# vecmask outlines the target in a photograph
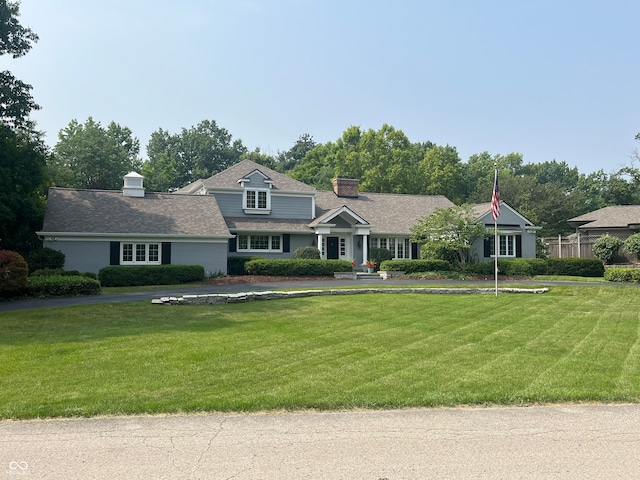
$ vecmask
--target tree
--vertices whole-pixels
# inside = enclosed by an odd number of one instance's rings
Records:
[[[14,77],[10,72],[5,70],[0,73],[0,117],[3,123],[12,128],[25,128],[30,129],[32,125],[28,118],[31,111],[41,108],[34,101],[30,92],[33,87]],[[14,58],[18,58],[26,54],[31,48],[33,43],[38,42],[38,36],[29,28],[24,27],[18,22],[19,12],[19,2],[12,2],[5,0],[0,0],[0,56],[8,54]]]
[[[247,152],[247,148],[242,144],[241,140],[234,140],[227,130],[218,126],[215,121],[205,120],[188,129],[183,128],[179,134],[171,134],[167,131],[160,129],[152,134],[147,146],[148,159],[143,171],[150,185],[159,185],[158,191],[174,190],[182,187],[196,180],[207,178],[226,169],[232,165],[240,161]],[[163,179],[169,178],[168,173],[173,175],[170,181],[159,181],[153,175],[160,172]]]
[[[131,130],[112,121],[106,128],[89,117],[85,123],[81,124],[76,120],[72,120],[67,127],[59,131],[59,140],[54,149],[54,154],[49,163],[50,175],[54,184],[60,186],[76,188],[101,189],[121,189],[124,175],[132,171],[141,171],[142,163],[138,157],[139,149],[139,140],[132,136]]]
[[[46,147],[38,136],[21,130],[17,131],[4,124],[0,124],[0,239],[2,248],[17,251],[24,255],[41,244],[34,232],[41,228],[44,214],[44,194],[46,153]]]
[[[445,195],[453,202],[459,204],[462,202],[466,192],[463,166],[455,148],[448,145],[444,147],[440,146],[434,146],[428,150],[420,164],[420,177],[425,183],[420,193],[431,195]]]
[[[294,169],[297,164],[300,163],[307,153],[317,146],[317,144],[309,133],[305,133],[299,137],[292,148],[285,152],[280,152],[276,159],[276,170],[282,173],[285,173]]]
[[[469,251],[474,241],[485,236],[486,228],[481,222],[472,223],[473,213],[471,205],[464,205],[438,209],[411,228],[412,233],[411,241],[422,244],[421,255],[426,258],[441,258],[448,259],[452,256],[463,272],[466,268]]]

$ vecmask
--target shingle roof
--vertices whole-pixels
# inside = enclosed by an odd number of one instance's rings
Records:
[[[395,194],[359,193],[357,198],[338,197],[333,191],[317,192],[316,199],[316,213],[319,217],[334,209],[346,206],[373,226],[372,233],[410,234],[412,227],[422,218],[429,215],[439,208],[447,208],[455,205],[444,196],[405,195]]]
[[[229,232],[214,196],[210,195],[180,195],[161,193],[146,193],[144,197],[125,197],[121,191],[50,188],[42,233],[121,234],[150,234],[212,236],[230,236]]]
[[[635,225],[640,224],[640,205],[624,205],[622,206],[609,206],[568,220],[569,224],[575,227],[592,228],[628,228],[629,225]]]
[[[267,231],[277,232],[281,231],[298,232],[311,233],[309,226],[309,219],[282,219],[243,217],[227,217],[226,222],[229,229],[234,230],[244,230]]]
[[[244,160],[217,174],[201,181],[204,186],[209,189],[222,188],[226,189],[230,188],[235,189],[242,189],[238,181],[256,170],[258,170],[271,180],[273,181],[272,188],[276,190],[302,192],[315,192],[315,188],[291,178],[285,175],[249,160]]]

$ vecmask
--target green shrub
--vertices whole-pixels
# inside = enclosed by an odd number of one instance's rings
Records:
[[[294,259],[321,259],[320,252],[316,247],[309,246],[305,247],[300,247],[295,250],[294,255]]]
[[[43,269],[63,269],[65,261],[65,256],[62,252],[45,247],[32,251],[26,259],[30,272]]]
[[[594,242],[592,251],[594,255],[605,263],[610,264],[618,254],[619,250],[623,246],[623,242],[620,238],[609,235],[603,235]]]
[[[21,255],[16,252],[7,250],[0,250],[0,296],[8,297],[19,294],[27,287],[28,267],[27,263]]]
[[[553,275],[579,276],[588,277],[602,277],[605,272],[604,266],[600,260],[589,258],[550,258],[546,260],[547,266],[546,274]]]
[[[537,275],[542,275],[546,273],[547,267],[546,261],[544,259],[536,258],[519,258],[515,259],[498,259],[498,268],[499,274],[510,276],[514,276],[529,277]],[[493,265],[493,261],[489,263]]]
[[[70,296],[96,295],[100,293],[100,284],[97,280],[89,278],[85,276],[54,275],[48,276],[33,276],[28,278],[27,295],[35,297]]]
[[[260,259],[265,257],[253,256],[232,256],[227,258],[227,275],[246,275],[247,273],[245,266],[246,263],[250,261]]]
[[[108,287],[117,286],[163,285],[178,284],[203,280],[204,276],[204,268],[199,265],[142,265],[138,266],[110,266],[102,268],[99,272],[98,277],[101,284]]]
[[[408,274],[422,272],[445,271],[452,270],[450,263],[445,260],[433,259],[422,259],[420,260],[385,260],[380,266],[380,270],[389,271],[403,271]]]
[[[246,262],[245,267],[248,274],[255,275],[294,276],[333,276],[334,272],[351,271],[352,267],[350,262],[342,260],[317,260],[295,259],[266,259],[262,258]]]
[[[368,260],[369,260],[376,264],[377,267],[380,268],[383,262],[388,261],[393,259],[393,254],[390,250],[383,248],[378,248],[374,247],[369,250]]]
[[[609,268],[605,270],[604,277],[605,280],[613,282],[640,283],[640,269],[636,268]]]
[[[478,275],[494,275],[495,264],[492,260],[491,262],[471,263],[466,265],[466,273]]]
[[[83,276],[88,278],[97,279],[97,275],[92,272],[80,272],[77,270],[67,270],[67,271],[60,269],[40,269],[34,271],[30,273],[29,277],[40,276]]]
[[[624,242],[624,249],[627,253],[634,254],[640,258],[640,233],[635,233],[627,238]]]

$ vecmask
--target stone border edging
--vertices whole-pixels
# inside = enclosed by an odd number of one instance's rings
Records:
[[[265,291],[219,294],[185,295],[178,297],[163,297],[151,300],[151,304],[170,305],[198,305],[239,303],[251,301],[290,298],[299,298],[316,296],[347,295],[379,293],[418,294],[495,294],[495,288],[356,288],[350,289],[303,290],[299,291]],[[497,293],[520,293],[539,294],[549,292],[548,288],[527,289],[517,288],[499,288]]]

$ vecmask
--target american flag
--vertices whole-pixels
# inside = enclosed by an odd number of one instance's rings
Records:
[[[493,190],[490,210],[491,210],[493,221],[496,222],[498,217],[500,214],[500,194],[498,180],[497,168],[495,171],[495,178]]]

